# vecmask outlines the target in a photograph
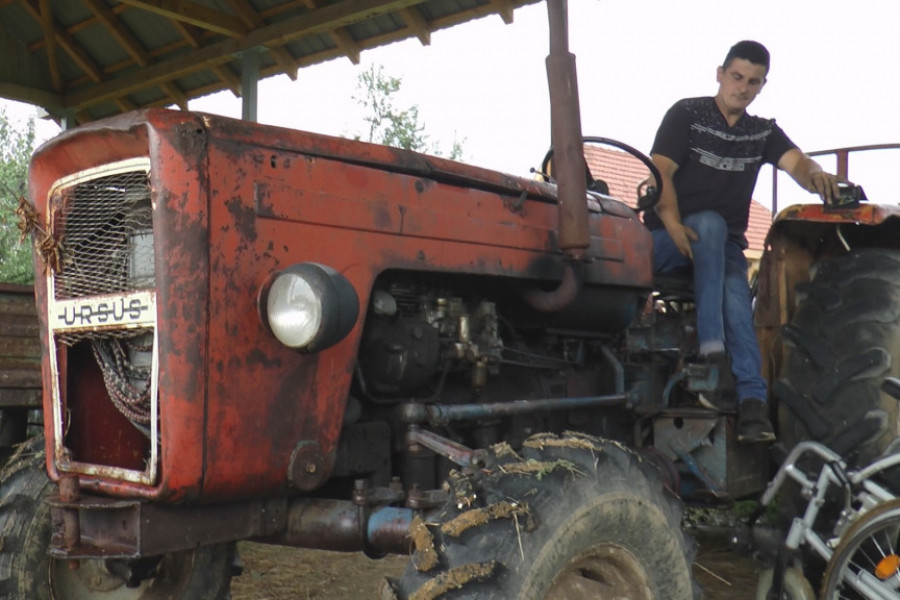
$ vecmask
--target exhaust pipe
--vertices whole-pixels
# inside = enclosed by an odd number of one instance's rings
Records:
[[[581,288],[581,279],[573,262],[583,260],[590,241],[586,195],[586,181],[575,58],[568,48],[567,0],[547,0],[549,25],[550,51],[546,61],[551,110],[551,141],[554,151],[554,169],[559,207],[558,230],[558,245],[568,259],[563,279],[556,290],[546,291],[535,288],[527,291],[524,296],[526,303],[539,312],[556,312],[566,307],[574,300]]]
[[[580,260],[590,243],[586,197],[586,179],[575,58],[568,48],[567,0],[547,0],[549,22],[550,52],[546,60],[551,108],[551,140],[554,150],[554,167],[558,188],[559,214],[559,231],[558,242],[561,250],[574,259]]]

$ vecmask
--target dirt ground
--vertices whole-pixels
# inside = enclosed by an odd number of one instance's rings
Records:
[[[287,548],[242,542],[239,547],[244,566],[244,574],[232,581],[232,600],[311,600],[315,599],[346,600],[376,599],[382,580],[386,576],[398,577],[403,571],[407,561],[406,557],[392,556],[377,560],[370,559],[359,553],[339,553]],[[699,551],[695,565],[695,578],[703,586],[707,600],[754,600],[759,568],[752,561],[733,552],[720,539],[700,539]]]

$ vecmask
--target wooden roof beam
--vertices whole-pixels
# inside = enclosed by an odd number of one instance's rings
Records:
[[[426,21],[417,8],[413,7],[400,9],[399,13],[406,23],[410,30],[414,32],[420,41],[422,45],[426,46],[430,45],[431,40],[430,36],[431,32]]]
[[[150,63],[150,58],[145,48],[123,24],[113,12],[104,3],[99,0],[82,0],[83,3],[93,12],[95,16],[109,31],[114,38],[126,51],[138,65],[143,67]]]
[[[224,65],[216,65],[211,68],[214,73],[231,91],[235,97],[240,97],[241,91],[241,83],[239,78],[235,75]],[[173,22],[173,24],[185,40],[194,48],[199,48],[202,44],[202,40],[193,27],[187,24],[179,22]]]
[[[188,98],[175,82],[160,83],[160,88],[167,97],[182,110],[188,110]]]
[[[72,93],[66,97],[68,104],[75,110],[116,97],[124,95],[201,70],[225,64],[241,52],[257,46],[283,45],[296,39],[325,32],[331,27],[343,27],[370,17],[394,11],[420,3],[423,0],[344,0],[337,3],[252,31],[240,39],[229,39],[199,48],[190,55],[152,64],[147,67]]]
[[[72,36],[53,22],[51,26],[53,36],[47,37],[48,43],[51,38],[58,44],[92,80],[99,83],[103,78],[100,70],[88,54]],[[42,23],[42,14],[36,0],[23,0],[22,4],[26,10],[37,22]]]
[[[358,45],[349,33],[343,27],[336,27],[328,33],[337,47],[348,57],[352,64],[359,65],[361,51]],[[310,11],[315,11],[320,9],[321,0],[303,0]]]
[[[230,90],[235,97],[241,97],[241,83],[238,77],[231,72],[225,65],[220,65],[212,68],[214,73]]]
[[[490,0],[490,5],[494,7],[506,25],[512,24],[514,20],[514,6],[511,0]]]
[[[136,106],[131,100],[125,97],[122,97],[115,99],[115,103],[119,110],[123,112],[127,112],[135,110]]]
[[[53,18],[49,0],[39,0],[40,20],[44,36],[46,40],[46,47],[47,61],[51,77],[52,85],[56,92],[62,91],[63,86],[62,77],[60,72]]]
[[[248,0],[227,0],[229,5],[249,29],[258,29],[266,25],[265,21],[250,3]],[[288,76],[291,80],[296,80],[297,76],[297,67],[296,62],[286,48],[282,47],[270,47],[268,49],[272,54],[275,61]]]
[[[247,29],[241,20],[236,16],[195,3],[188,0],[118,0],[130,6],[165,17],[173,21],[179,21],[231,37],[239,38],[247,34]]]
[[[343,54],[345,54],[352,64],[357,65],[360,63],[361,50],[356,42],[345,28],[340,28],[330,32],[331,37]]]

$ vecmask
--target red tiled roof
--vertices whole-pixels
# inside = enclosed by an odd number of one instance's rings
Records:
[[[749,245],[748,249],[763,252],[765,245],[765,240],[773,219],[772,211],[767,208],[758,202],[754,200],[751,201],[748,228],[746,232],[746,236]]]
[[[632,207],[636,207],[637,195],[636,189],[639,183],[649,176],[649,171],[637,158],[617,149],[587,144],[584,148],[585,159],[592,174],[596,177],[604,180],[609,185],[609,194]],[[764,249],[765,238],[772,220],[772,212],[755,200],[751,202],[748,230],[746,234],[750,250],[760,252]]]

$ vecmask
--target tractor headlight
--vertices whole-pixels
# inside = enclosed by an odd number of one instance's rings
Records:
[[[322,350],[335,344],[347,335],[357,320],[359,307],[358,298],[354,288],[344,276],[327,266],[314,263],[300,263],[292,266],[271,276],[261,288],[258,303],[262,322],[281,343],[292,349],[309,352]]]

